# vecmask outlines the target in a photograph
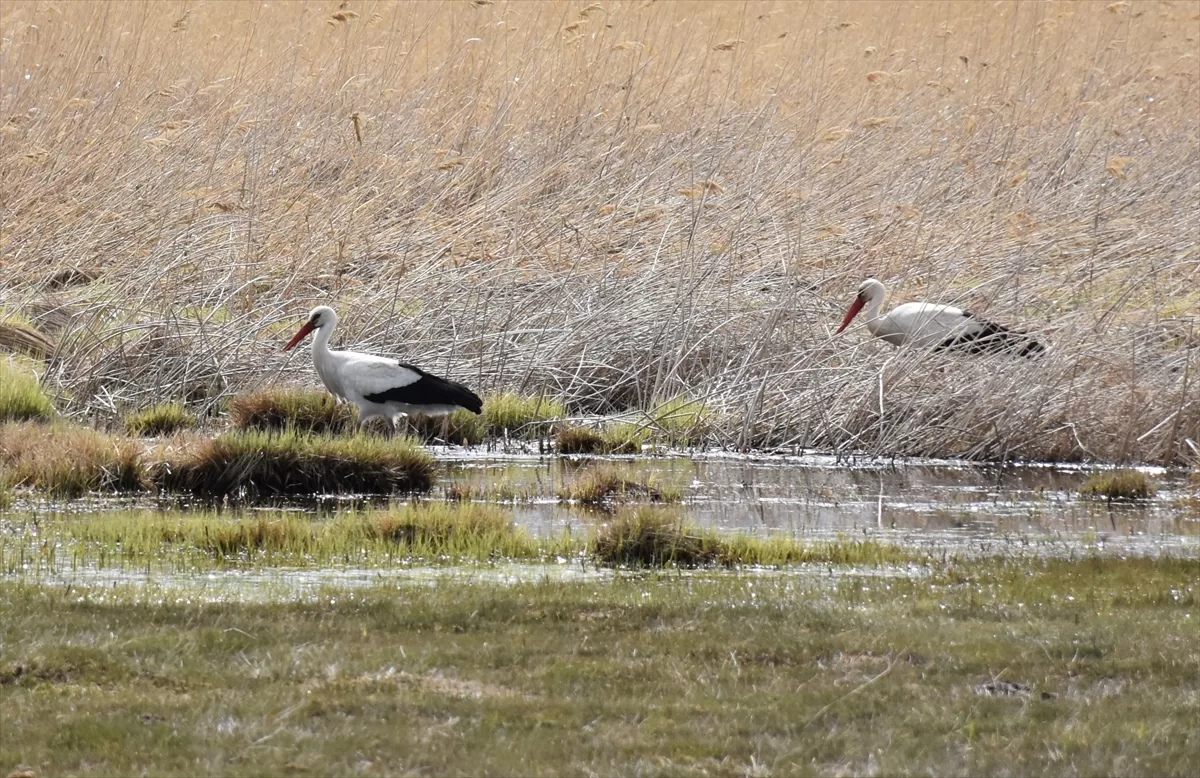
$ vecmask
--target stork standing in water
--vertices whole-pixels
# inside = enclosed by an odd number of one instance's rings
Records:
[[[835,335],[844,331],[859,312],[865,310],[866,325],[872,334],[896,346],[910,344],[918,347],[974,353],[1007,353],[1033,358],[1045,350],[1044,345],[1031,336],[976,317],[967,311],[949,305],[919,302],[900,304],[885,315],[879,315],[886,293],[884,284],[872,278],[864,281],[859,287],[856,299],[847,312]]]
[[[331,351],[327,345],[339,319],[334,310],[326,306],[318,306],[311,311],[309,318],[282,351],[289,351],[311,332],[316,331],[312,349],[315,368],[327,390],[338,399],[354,403],[358,409],[358,428],[369,418],[378,417],[388,419],[395,430],[398,416],[415,414],[438,415],[449,413],[461,407],[480,415],[483,401],[465,385],[431,375],[416,367],[383,357],[351,351]]]

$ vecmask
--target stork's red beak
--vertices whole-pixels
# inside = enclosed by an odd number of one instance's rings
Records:
[[[314,325],[310,322],[305,323],[302,327],[291,340],[282,350],[286,352],[295,346],[305,337],[315,329]]]
[[[863,307],[865,303],[864,297],[860,295],[856,299],[847,312],[840,326],[834,335],[840,334],[850,323]]]

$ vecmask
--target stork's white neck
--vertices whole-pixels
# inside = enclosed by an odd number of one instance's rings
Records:
[[[328,344],[337,321],[325,321],[316,331],[312,346],[312,351],[315,359],[320,356],[329,352]]]
[[[886,290],[882,283],[870,278],[864,285],[862,292],[865,299],[863,311],[863,316],[869,330],[874,334],[882,324],[881,310],[886,296]]]

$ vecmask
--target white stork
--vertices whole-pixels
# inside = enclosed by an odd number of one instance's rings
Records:
[[[428,374],[416,367],[383,357],[350,351],[329,350],[328,343],[338,320],[334,309],[319,305],[310,312],[309,318],[282,351],[290,350],[312,331],[316,330],[312,351],[315,368],[326,388],[339,400],[350,401],[358,407],[358,427],[371,417],[387,418],[395,430],[398,416],[416,414],[437,415],[449,413],[461,407],[478,414],[482,411],[482,400],[464,385]]]
[[[1045,350],[1044,345],[1031,336],[976,317],[966,311],[949,305],[919,302],[901,304],[885,315],[879,315],[887,291],[881,282],[872,278],[864,281],[859,287],[856,299],[847,312],[835,335],[845,330],[858,313],[865,308],[866,325],[872,334],[896,346],[909,344],[921,348],[931,348],[936,351],[949,350],[973,353],[1013,353],[1032,358]]]

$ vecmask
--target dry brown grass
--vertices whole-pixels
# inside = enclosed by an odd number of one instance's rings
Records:
[[[95,491],[136,491],[145,488],[146,476],[141,447],[131,440],[80,427],[61,425],[56,426],[27,422],[20,424],[7,424],[0,426],[0,470],[11,484],[35,488],[57,496],[76,497]]]
[[[17,322],[0,322],[0,351],[8,351],[27,354],[34,357],[45,359],[52,357],[56,348],[54,340],[36,328]]]
[[[1200,57],[1200,17],[1194,3],[663,3],[611,4],[585,15],[583,3],[382,3],[338,19],[303,4],[235,4],[5,3],[0,22],[5,79],[0,95],[0,245],[5,307],[28,314],[69,306],[49,381],[90,411],[174,396],[195,404],[272,379],[288,362],[276,352],[305,309],[326,301],[344,313],[339,342],[396,355],[484,390],[560,395],[573,415],[653,408],[654,398],[685,396],[701,401],[714,420],[704,440],[726,446],[791,446],[972,457],[1180,461],[1183,439],[1200,440],[1200,292]],[[828,336],[864,276],[883,278],[897,299],[946,300],[1039,334],[1052,348],[1037,364],[896,352],[854,330],[834,341]],[[311,382],[311,368],[297,359],[289,369]]]

